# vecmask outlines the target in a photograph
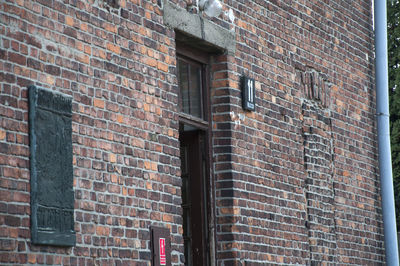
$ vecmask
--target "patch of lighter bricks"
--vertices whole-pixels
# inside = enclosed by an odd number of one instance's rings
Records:
[[[317,265],[323,262],[333,264],[337,263],[336,249],[337,249],[335,221],[335,207],[334,176],[333,168],[334,164],[334,157],[332,129],[332,121],[330,116],[329,103],[329,85],[318,72],[313,71],[304,74],[302,80],[304,87],[304,94],[306,98],[303,102],[302,106],[303,126],[304,154],[305,186],[304,192],[306,200],[306,226],[308,231],[309,245],[309,259],[310,265]]]

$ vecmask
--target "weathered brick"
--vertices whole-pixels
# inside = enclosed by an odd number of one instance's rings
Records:
[[[129,11],[125,9],[121,9],[121,16],[124,18],[128,19],[129,17]]]
[[[26,65],[26,61],[27,61],[26,57],[23,55],[11,52],[8,52],[8,60],[11,62],[18,63],[16,64],[22,65]]]
[[[6,58],[7,52],[5,50],[1,49],[0,50],[0,59],[1,59],[5,60]]]
[[[26,43],[30,45],[32,45],[38,48],[38,49],[42,49],[42,45],[40,41],[37,40],[35,36],[29,35],[25,35]]]
[[[60,67],[52,65],[46,65],[45,68],[45,72],[46,72],[52,75],[59,76],[61,72]]]
[[[32,58],[28,58],[27,61],[27,66],[33,68],[37,70],[43,71],[44,69],[44,64],[41,62]]]
[[[7,239],[0,239],[0,250],[3,251],[11,251],[15,250],[17,242],[18,241]]]
[[[4,220],[4,224],[9,226],[16,227],[20,226],[21,222],[20,223],[20,218],[13,216],[6,216]]]
[[[77,33],[76,29],[69,27],[65,27],[63,33],[71,37],[76,39],[77,37]]]

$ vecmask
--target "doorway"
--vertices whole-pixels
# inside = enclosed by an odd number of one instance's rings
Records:
[[[180,131],[181,174],[182,182],[182,198],[183,220],[183,233],[185,252],[185,265],[207,265],[207,240],[208,236],[207,227],[207,192],[205,184],[206,176],[206,160],[204,136],[204,132],[197,130],[191,131]]]
[[[210,203],[210,191],[212,188],[210,181],[210,142],[211,130],[209,120],[210,115],[209,102],[209,94],[207,88],[207,68],[208,56],[199,57],[198,53],[193,53],[186,48],[177,50],[177,74],[179,90],[179,132],[182,188],[181,186],[183,232],[185,261],[185,265],[205,266],[210,265],[210,246],[209,223],[211,215],[213,215],[213,209]]]

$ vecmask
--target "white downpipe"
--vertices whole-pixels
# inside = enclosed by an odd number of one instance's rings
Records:
[[[395,210],[392,170],[390,143],[389,114],[388,74],[387,34],[387,17],[386,0],[374,0],[374,16],[375,38],[375,52],[376,98],[379,156],[379,163],[381,186],[382,210],[383,215],[386,263],[389,266],[398,266],[399,262]]]

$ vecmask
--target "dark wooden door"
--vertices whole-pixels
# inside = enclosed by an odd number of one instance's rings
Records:
[[[186,265],[207,265],[207,254],[206,250],[207,228],[206,201],[204,185],[205,185],[205,173],[204,134],[198,130],[192,131],[184,131],[180,132],[181,167],[182,185],[183,228],[184,232],[185,252]]]

